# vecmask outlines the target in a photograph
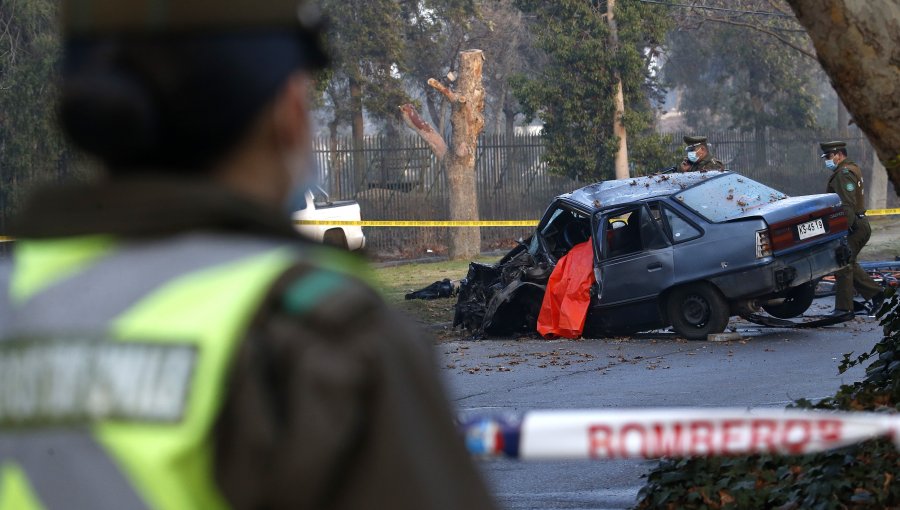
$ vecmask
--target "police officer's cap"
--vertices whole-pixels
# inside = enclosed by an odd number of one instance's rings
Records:
[[[686,150],[689,150],[695,148],[700,145],[705,145],[707,142],[707,137],[703,136],[684,136],[683,139],[684,143],[686,146]]]
[[[831,154],[842,150],[846,151],[846,142],[840,141],[832,141],[830,142],[821,143],[820,146],[822,152],[823,153],[819,156],[823,158]]]
[[[327,63],[327,57],[321,46],[319,34],[321,25],[321,18],[310,0],[62,0],[62,27],[67,38],[85,38],[115,35],[154,35],[275,31],[294,31],[306,42],[308,66],[314,68],[324,67]]]

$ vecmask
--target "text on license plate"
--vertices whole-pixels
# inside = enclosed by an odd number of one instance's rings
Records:
[[[815,220],[797,225],[799,239],[802,240],[826,233],[822,219]]]

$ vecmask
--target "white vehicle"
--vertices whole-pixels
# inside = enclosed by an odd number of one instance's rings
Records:
[[[365,237],[360,226],[334,225],[302,225],[296,223],[299,220],[329,221],[333,220],[346,221],[359,221],[361,216],[359,203],[353,200],[339,201],[331,201],[327,193],[318,186],[312,186],[300,198],[292,215],[296,229],[305,236],[315,241],[351,250],[362,249],[365,245]]]

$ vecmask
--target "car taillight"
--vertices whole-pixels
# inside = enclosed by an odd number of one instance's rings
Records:
[[[762,258],[767,257],[772,255],[772,247],[768,230],[761,230],[756,232],[756,258]]]
[[[829,231],[832,233],[835,233],[848,230],[848,219],[845,212],[842,210],[832,214],[828,216]]]

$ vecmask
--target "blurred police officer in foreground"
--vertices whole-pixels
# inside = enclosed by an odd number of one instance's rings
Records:
[[[850,263],[836,273],[836,289],[835,306],[832,315],[839,316],[850,316],[854,309],[853,302],[854,290],[869,301],[869,308],[872,313],[880,307],[884,299],[882,288],[857,264],[857,256],[871,236],[871,228],[866,216],[863,180],[861,171],[858,166],[847,157],[846,142],[835,141],[820,144],[821,149],[826,168],[832,172],[828,179],[826,193],[838,193],[848,220],[849,229],[848,244],[851,251]]]
[[[684,136],[683,139],[685,146],[686,155],[679,165],[679,171],[684,172],[699,171],[724,170],[724,163],[716,159],[710,154],[707,142],[707,137],[703,136]]]
[[[430,345],[353,273],[356,262],[344,254],[299,240],[281,207],[293,190],[310,179],[309,73],[325,64],[313,17],[294,0],[64,0],[65,53],[60,114],[64,129],[75,143],[105,164],[107,176],[96,182],[38,192],[21,216],[16,251],[0,307],[0,506],[1,510],[37,508],[102,509],[322,508],[467,509],[490,507],[490,500],[459,438],[431,363]]]

